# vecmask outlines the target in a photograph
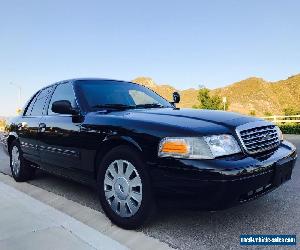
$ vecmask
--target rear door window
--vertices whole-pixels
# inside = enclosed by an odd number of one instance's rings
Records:
[[[37,97],[39,94],[38,92],[32,99],[26,109],[26,111],[24,115],[26,116],[30,116],[32,109],[36,101]]]
[[[34,104],[31,111],[30,115],[33,116],[41,116],[45,114],[44,109],[46,105],[47,100],[53,89],[53,87],[49,87],[49,88],[44,89],[40,91],[40,92],[37,96]]]

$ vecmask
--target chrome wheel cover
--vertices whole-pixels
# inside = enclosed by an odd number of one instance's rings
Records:
[[[13,174],[17,177],[20,171],[21,162],[20,159],[20,155],[19,150],[17,146],[15,146],[12,148],[11,155],[11,161]]]
[[[141,205],[142,199],[142,184],[141,179],[135,167],[129,162],[125,160],[116,160],[111,163],[106,171],[104,181],[104,190],[106,199],[112,210],[121,217],[130,217],[137,213]]]

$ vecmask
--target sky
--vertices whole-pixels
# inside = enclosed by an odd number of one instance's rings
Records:
[[[204,85],[210,88],[220,87],[253,76],[261,77],[269,81],[284,79],[300,72],[300,1],[281,0],[206,0],[184,1],[176,0],[150,1],[112,0],[108,1],[78,0],[0,0],[0,115],[9,116],[14,115],[17,107],[18,89],[15,84],[22,88],[22,104],[36,91],[44,86],[60,80],[79,77],[101,77],[125,80],[131,80],[139,76],[148,76],[161,84],[169,84],[177,88],[182,89]]]

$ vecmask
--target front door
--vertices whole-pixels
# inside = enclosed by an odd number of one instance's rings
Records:
[[[56,172],[61,170],[61,174],[64,175],[64,171],[69,170],[68,172],[74,172],[75,175],[80,170],[81,164],[81,156],[79,135],[81,123],[71,115],[63,115],[52,112],[51,108],[54,101],[66,100],[70,101],[73,106],[76,107],[75,97],[72,84],[70,83],[60,83],[54,91],[47,109],[47,112],[40,122],[41,131],[40,136],[40,154],[43,167],[47,168],[47,170]],[[70,173],[66,173],[66,175],[70,175]]]

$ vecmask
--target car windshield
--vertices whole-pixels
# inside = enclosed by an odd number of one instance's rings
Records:
[[[154,92],[147,88],[140,85],[128,82],[117,81],[107,80],[78,80],[76,86],[79,90],[80,95],[83,99],[85,106],[87,106],[89,110],[102,109],[116,109],[139,108],[171,108],[172,106],[169,102]]]

